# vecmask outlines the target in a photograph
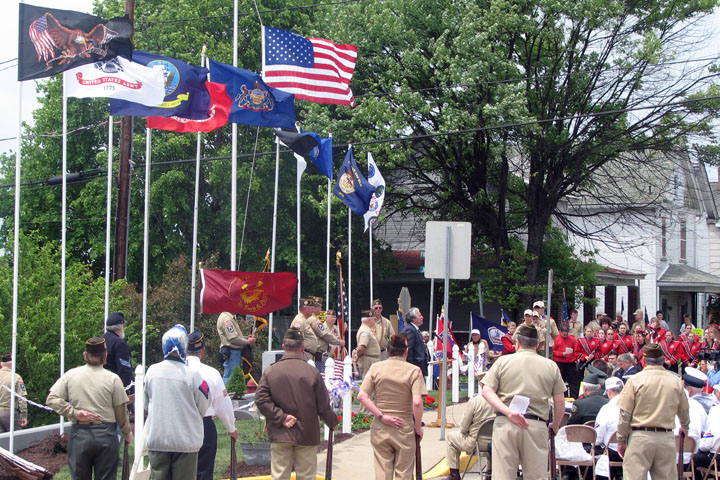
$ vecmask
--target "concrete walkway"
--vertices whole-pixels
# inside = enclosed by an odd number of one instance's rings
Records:
[[[374,459],[373,452],[370,442],[370,432],[368,431],[335,445],[333,452],[333,479],[374,478]],[[446,442],[440,439],[441,428],[429,428],[425,426],[424,431],[424,437],[421,444],[422,464],[424,474],[428,472],[446,456]],[[452,431],[457,431],[468,403],[462,403],[447,407],[446,414],[447,423],[455,423],[455,427],[451,429],[446,429],[446,434]],[[318,467],[318,475],[324,475],[326,458],[326,452],[322,451],[317,457]],[[474,480],[481,479],[477,462],[466,475],[465,479]],[[423,416],[424,423],[428,425],[437,419],[437,411],[426,411]]]

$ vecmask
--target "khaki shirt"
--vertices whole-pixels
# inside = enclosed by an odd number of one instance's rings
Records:
[[[5,386],[10,390],[12,387],[12,369],[7,367],[2,367],[0,370],[0,385]],[[11,393],[3,388],[0,387],[0,409],[9,411],[11,402]],[[22,377],[16,373],[15,376],[15,393],[24,397],[26,396],[26,389]],[[25,401],[16,398],[16,408],[20,413],[21,419],[27,418],[27,405]]]
[[[648,365],[645,369],[629,378],[619,398],[618,405],[621,411],[617,434],[618,443],[626,443],[629,434],[632,427],[650,427],[663,428],[671,430],[676,427],[675,416],[677,415],[683,428],[687,431],[689,424],[689,404],[683,389],[682,379],[660,366]]]
[[[59,414],[75,422],[77,421],[77,410],[87,410],[100,416],[102,422],[117,422],[123,434],[127,435],[130,431],[130,425],[127,418],[126,406],[128,399],[121,380],[118,375],[100,366],[83,365],[72,369],[67,372],[51,387],[46,403]]]
[[[407,362],[402,357],[394,356],[387,360],[375,363],[370,367],[361,384],[361,390],[371,397],[375,396],[375,404],[383,414],[405,417],[413,416],[413,395],[427,395],[424,377],[418,367]]]
[[[469,407],[466,411],[460,424],[460,433],[466,435],[470,438],[476,438],[481,423],[485,420],[496,416],[495,409],[486,401],[482,395],[477,395],[469,401]]]
[[[381,316],[380,320],[376,320],[376,325],[372,329],[373,332],[380,346],[381,351],[386,349],[387,345],[391,336],[395,334],[393,326],[389,319],[385,317]]]
[[[526,413],[548,420],[550,412],[550,401],[554,395],[563,393],[566,389],[559,370],[555,362],[542,357],[532,350],[521,347],[515,354],[501,356],[480,382],[484,385],[490,387],[506,405],[509,405],[515,395],[522,395],[530,399],[530,404]]]
[[[236,349],[240,349],[249,344],[249,342],[243,335],[233,315],[227,312],[224,312],[219,315],[216,326],[217,332],[221,343],[221,347],[225,347],[225,346]]]
[[[313,330],[310,319],[306,318],[302,313],[298,313],[294,318],[291,324],[293,327],[298,328],[303,336],[305,348],[305,352],[314,355],[318,350],[318,339]],[[313,316],[309,317],[313,319]]]
[[[365,324],[362,324],[356,333],[357,346],[365,346],[364,356],[379,358],[381,353],[379,343],[372,330],[372,329]]]
[[[318,320],[313,326],[313,330],[318,339],[318,351],[324,354],[328,353],[331,345],[341,345],[342,343],[339,337],[335,334],[335,330],[332,328],[337,326],[336,325],[330,326],[325,323]]]
[[[546,325],[549,320],[550,326],[550,334],[547,340],[549,345],[551,349],[554,344],[554,339],[559,335],[559,331],[556,324],[555,320],[551,318],[541,318],[539,321],[540,327],[543,329],[538,333],[543,336],[541,338],[541,342],[545,337],[545,333]]]

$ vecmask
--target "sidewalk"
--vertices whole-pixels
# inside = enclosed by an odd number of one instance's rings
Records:
[[[374,459],[373,452],[370,442],[370,432],[366,431],[334,446],[333,453],[333,478],[337,479],[374,478]],[[425,426],[424,435],[421,445],[422,465],[424,474],[428,472],[446,456],[446,442],[440,439],[441,428],[429,428]],[[457,431],[468,403],[459,403],[446,408],[446,422],[455,424],[454,428],[445,430],[446,434],[453,431]],[[320,476],[325,472],[326,452],[318,453],[317,461],[318,467],[317,471]],[[468,472],[464,479],[474,480],[481,479],[477,462]],[[423,417],[424,424],[428,425],[437,419],[437,411],[425,411]]]

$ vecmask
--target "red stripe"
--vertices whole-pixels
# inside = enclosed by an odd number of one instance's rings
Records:
[[[323,69],[317,68],[312,72],[301,72],[293,70],[283,70],[269,69],[265,71],[264,75],[266,78],[271,77],[279,77],[283,76],[290,77],[295,77],[301,79],[306,79],[312,81],[324,81],[338,83],[345,85],[349,85],[349,80],[342,78],[332,69]],[[333,72],[333,75],[329,75],[323,72]]]
[[[308,100],[309,101],[314,101],[320,103],[354,106],[355,104],[353,96],[349,100],[330,98],[315,96],[305,95],[301,93],[294,94],[296,99]]]
[[[314,56],[316,59],[319,58],[325,59],[331,61],[332,63],[337,69],[350,74],[351,76],[354,72],[354,62],[352,67],[348,67],[338,62],[332,55],[321,52],[315,52]],[[315,66],[316,69],[331,69],[327,64],[318,64],[316,61]]]
[[[298,82],[274,82],[266,81],[266,84],[275,88],[283,89],[292,88],[297,88],[309,92],[310,94],[314,92],[323,93],[346,95],[350,93],[350,89],[346,87],[342,88],[338,87],[332,87],[320,86]]]

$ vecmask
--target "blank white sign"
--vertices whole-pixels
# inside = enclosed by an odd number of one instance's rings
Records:
[[[429,221],[426,225],[425,252],[425,263],[424,274],[425,278],[446,278],[447,229],[450,228],[450,238],[449,279],[470,279],[471,241],[471,224],[467,222],[451,222]]]

